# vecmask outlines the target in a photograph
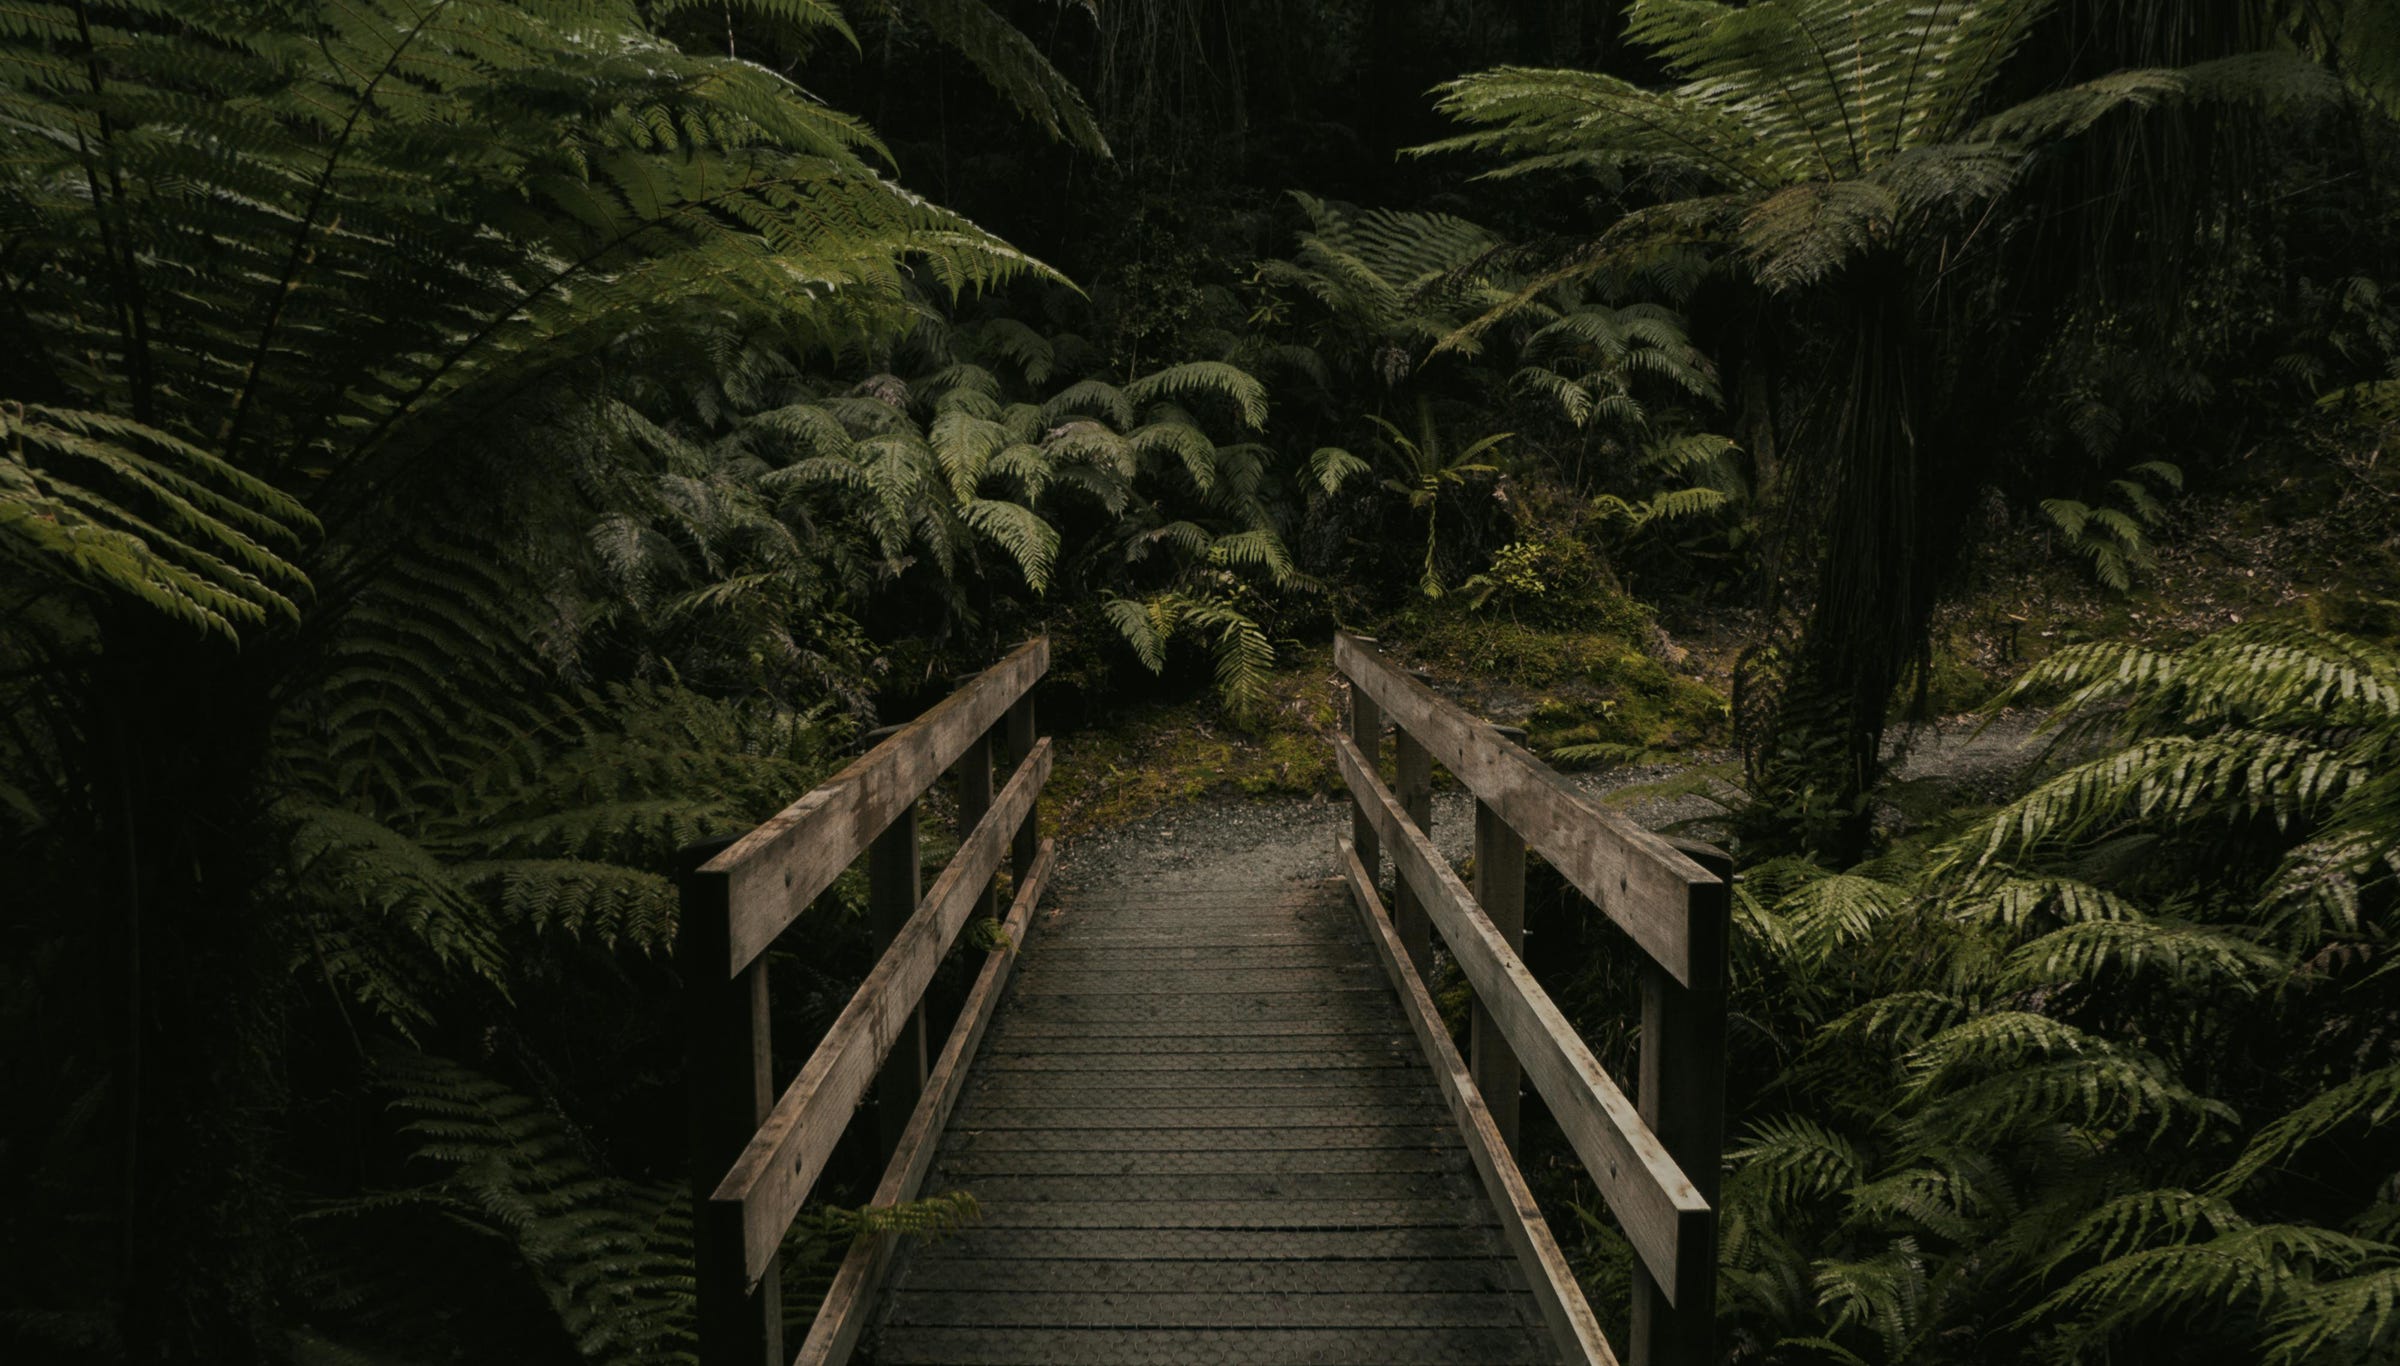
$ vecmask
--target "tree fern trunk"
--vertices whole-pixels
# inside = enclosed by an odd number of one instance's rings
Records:
[[[259,860],[269,841],[255,813],[265,685],[250,661],[171,624],[138,619],[114,624],[104,648],[88,721],[93,753],[111,760],[95,777],[94,809],[109,826],[90,880],[97,903],[116,907],[122,992],[96,994],[90,1009],[120,1018],[112,1096],[119,1119],[120,1330],[129,1360],[259,1361],[277,1354],[260,1329],[284,1278],[275,1269],[290,1234],[278,1169],[279,1039],[274,1026],[286,979],[258,910]]]
[[[1939,581],[1957,539],[1957,517],[1980,478],[1965,450],[1933,447],[1927,423],[1926,343],[1915,308],[1919,292],[1915,274],[1896,256],[1862,260],[1842,277],[1835,300],[1844,335],[1831,382],[1842,387],[1832,404],[1834,427],[1806,487],[1795,490],[1802,541],[1816,545],[1805,623],[1766,742],[1771,747],[1746,833],[1761,852],[1814,851],[1846,863],[1861,854],[1872,828],[1867,796],[1880,775],[1885,724],[1895,691],[1921,656]]]

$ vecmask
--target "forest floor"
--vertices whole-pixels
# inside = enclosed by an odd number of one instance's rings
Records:
[[[2384,460],[2387,433],[2304,424],[2217,486],[2174,501],[2129,592],[2105,588],[2047,523],[1988,524],[1958,581],[1971,585],[1937,614],[1928,704],[1935,721],[1893,727],[1894,767],[1881,795],[1886,826],[1908,826],[1925,813],[2004,800],[2042,752],[2037,711],[1978,712],[2031,664],[2071,643],[2117,639],[2170,648],[2243,621],[2290,620],[2391,641],[2400,636],[2400,461]],[[1587,630],[1540,628],[1450,605],[1405,611],[1380,627],[1384,649],[1474,715],[1527,728],[1536,753],[1596,742],[1622,745],[1631,760],[1570,775],[1644,826],[1709,836],[1740,776],[1726,705],[1738,654],[1759,632],[1754,613],[1691,602],[1625,616],[1622,600],[1597,607]],[[1122,705],[1103,723],[1064,735],[1048,802],[1072,870],[1096,873],[1137,850],[1159,849],[1154,867],[1174,879],[1207,879],[1221,860],[1271,864],[1291,876],[1326,875],[1345,809],[1325,738],[1342,714],[1328,648],[1289,650],[1267,713],[1245,728],[1226,724],[1195,678],[1189,700]],[[1464,793],[1436,788],[1434,832],[1453,856],[1463,854],[1470,826]]]
[[[1106,884],[1140,880],[1160,891],[1201,889],[1233,879],[1304,879],[1334,875],[1336,838],[1350,830],[1349,807],[1328,792],[1303,796],[1218,796],[1161,809],[1127,822],[1070,834],[1061,844],[1061,879],[1076,883]],[[1935,792],[1974,801],[2002,797],[2041,756],[2047,746],[2031,711],[2013,710],[1990,717],[1949,717],[1898,737],[1891,788],[1900,800],[1886,807],[1885,819],[1899,822],[1923,800],[1942,805]],[[1726,808],[1712,797],[1732,797],[1738,761],[1728,752],[1705,752],[1680,759],[1570,774],[1574,784],[1646,828],[1707,838]],[[1431,828],[1436,843],[1453,862],[1466,858],[1472,830],[1471,797],[1458,788],[1436,790]]]

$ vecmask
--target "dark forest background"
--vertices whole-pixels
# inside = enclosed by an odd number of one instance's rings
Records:
[[[0,7],[0,1354],[23,1361],[657,1361],[691,1352],[674,856],[765,817],[1019,639],[1047,630],[1059,662],[1041,705],[1062,739],[1056,815],[1070,835],[1174,802],[1324,793],[1330,630],[1361,627],[1569,767],[1650,767],[1717,808],[1701,826],[1741,860],[1723,1299],[1730,1358],[1744,1362],[2377,1361],[2400,1355],[2400,907],[2400,479],[2400,10],[2373,0],[849,0],[15,0]],[[870,965],[860,888],[844,884],[775,951],[778,1061],[793,1068]],[[1543,978],[1613,1066],[1630,1059],[1630,958],[1584,910],[1554,897],[1533,910]],[[966,1201],[878,1212],[863,1141],[792,1236],[785,1304],[802,1319],[856,1232],[965,1217]],[[1983,709],[2048,725],[2045,759],[1987,782],[1901,780],[1920,721]],[[1629,1254],[1586,1182],[1530,1163],[1599,1306],[1622,1316]]]

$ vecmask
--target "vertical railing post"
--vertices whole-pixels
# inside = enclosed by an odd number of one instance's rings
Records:
[[[1479,798],[1474,804],[1474,899],[1521,961],[1524,941],[1526,847],[1520,836],[1489,806]],[[1473,1078],[1495,1125],[1513,1152],[1519,1150],[1521,1071],[1514,1054],[1481,1000],[1472,1007],[1470,1026],[1470,1055]],[[1497,727],[1511,738],[1522,737],[1523,731]]]
[[[1360,682],[1351,678],[1348,685],[1350,704],[1350,737],[1371,769],[1380,770],[1383,724],[1382,710]],[[1362,799],[1353,793],[1353,847],[1362,866],[1371,880],[1379,880],[1381,853],[1377,829],[1369,817]],[[1370,638],[1357,637],[1361,644],[1372,645]]]
[[[922,895],[919,826],[920,803],[912,801],[870,845],[867,853],[870,938],[878,960],[915,912]],[[876,1092],[882,1155],[889,1156],[897,1148],[915,1108],[928,1071],[924,1004],[920,999],[899,1032],[879,1074]],[[877,742],[886,732],[878,731],[865,738],[868,745]]]
[[[1033,693],[1030,689],[1009,707],[1006,718],[1007,742],[1012,772],[1030,756],[1037,741],[1035,704]],[[1038,801],[1028,811],[1015,834],[1011,848],[1011,877],[1021,886],[1038,855],[1039,842]]]
[[[958,782],[957,838],[963,842],[990,809],[994,790],[994,750],[992,733],[987,731],[968,746],[953,768]],[[974,914],[988,918],[998,915],[997,882],[995,878],[985,882],[977,901]]]
[[[1404,729],[1395,727],[1396,773],[1395,796],[1409,820],[1421,830],[1430,832],[1431,806],[1431,758],[1424,746]],[[1394,928],[1421,978],[1429,975],[1432,966],[1431,921],[1422,901],[1404,878],[1396,880],[1394,903]]]
[[[1725,1111],[1727,966],[1733,861],[1714,846],[1678,840],[1676,846],[1719,880],[1692,887],[1691,984],[1686,986],[1654,962],[1644,963],[1638,1095],[1640,1115],[1711,1208],[1706,1236],[1693,1240],[1679,1260],[1675,1304],[1637,1263],[1632,1310],[1630,1366],[1708,1366],[1715,1358],[1716,1240]]]
[[[737,974],[731,974],[729,881],[723,876],[700,874],[700,867],[735,841],[727,837],[686,846],[678,855],[680,907],[677,961],[685,977],[689,1139],[700,1357],[711,1366],[783,1366],[779,1261],[771,1261],[756,1288],[747,1281],[739,1224],[707,1218],[708,1200],[770,1111],[773,1099],[767,960],[763,954]]]

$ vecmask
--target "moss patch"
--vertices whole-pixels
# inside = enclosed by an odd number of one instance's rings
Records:
[[[1206,694],[1188,699],[1127,704],[1110,709],[1107,722],[1060,735],[1056,765],[1044,796],[1056,832],[1069,836],[1114,826],[1215,797],[1308,796],[1331,792],[1337,782],[1328,737],[1342,719],[1327,648],[1298,653],[1272,676],[1270,702],[1253,728],[1234,727]]]
[[[1438,683],[1470,711],[1496,721],[1525,726],[1530,747],[1543,754],[1565,747],[1603,745],[1631,752],[1679,752],[1717,747],[1729,739],[1729,709],[1725,695],[1706,683],[1677,672],[1636,643],[1653,635],[1647,614],[1628,602],[1629,613],[1614,616],[1596,630],[1550,627],[1463,611],[1410,613],[1380,628],[1386,650],[1433,673]]]

